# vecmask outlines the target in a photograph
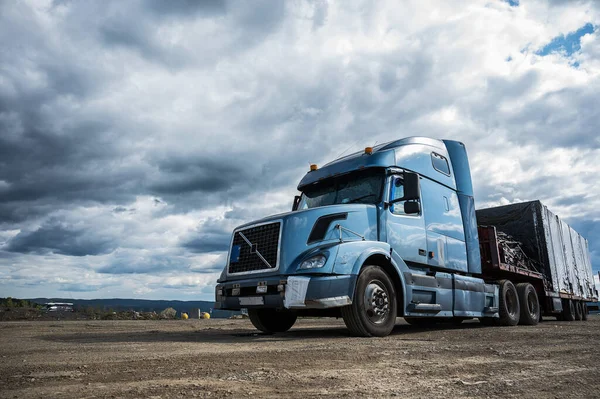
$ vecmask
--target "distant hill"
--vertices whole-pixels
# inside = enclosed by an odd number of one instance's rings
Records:
[[[36,303],[43,304],[49,302],[64,302],[73,303],[76,310],[88,307],[99,308],[105,310],[123,311],[128,310],[149,312],[156,311],[157,313],[169,307],[175,308],[178,312],[190,312],[193,308],[198,308],[203,312],[210,312],[212,318],[227,318],[240,312],[218,310],[214,308],[214,302],[202,301],[155,300],[133,299],[110,298],[112,299],[88,299],[52,298],[34,298],[29,300]]]

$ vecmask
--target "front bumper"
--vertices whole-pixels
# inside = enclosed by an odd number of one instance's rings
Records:
[[[216,309],[231,310],[239,310],[243,308],[314,309],[321,309],[345,306],[351,304],[357,276],[353,275],[318,276],[298,276],[280,276],[257,278],[220,283],[216,288]],[[267,292],[257,293],[257,286],[267,287],[260,289]]]

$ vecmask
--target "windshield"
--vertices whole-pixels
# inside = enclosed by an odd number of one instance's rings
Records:
[[[304,189],[298,209],[305,209],[337,204],[359,203],[362,204],[375,204],[380,201],[384,179],[384,173],[383,169],[376,169],[349,173],[335,178],[330,178]]]

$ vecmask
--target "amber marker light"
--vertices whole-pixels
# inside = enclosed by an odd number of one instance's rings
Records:
[[[371,155],[373,151],[373,148],[371,147],[366,147],[365,150],[365,154]]]
[[[317,164],[311,164],[310,167],[310,171],[316,171],[318,168]]]

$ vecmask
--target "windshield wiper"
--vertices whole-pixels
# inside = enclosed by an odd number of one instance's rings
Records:
[[[364,195],[360,197],[355,198],[344,203],[353,203],[360,200],[373,196],[377,196],[374,194],[367,194],[369,195]]]

